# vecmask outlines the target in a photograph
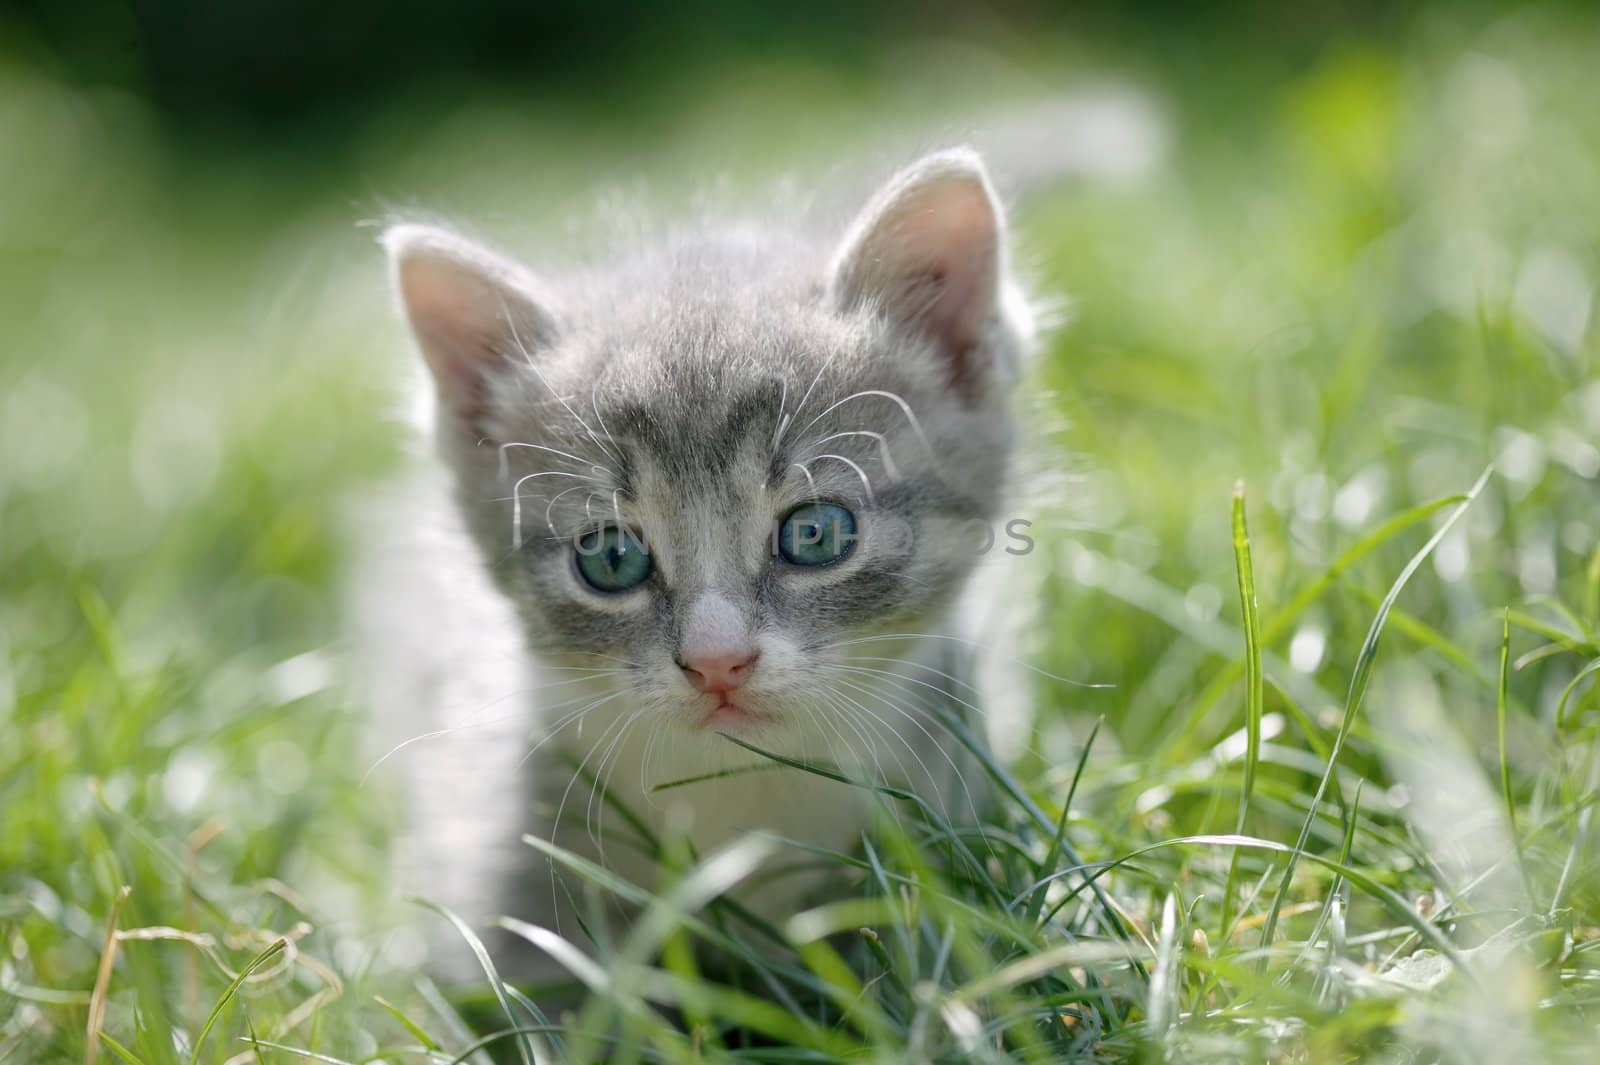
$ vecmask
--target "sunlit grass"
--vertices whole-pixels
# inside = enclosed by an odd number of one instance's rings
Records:
[[[0,142],[30,147],[0,156],[0,1061],[523,1061],[542,1043],[586,1061],[1590,1060],[1598,1049],[1600,882],[1594,846],[1600,658],[1600,112],[1592,104],[1593,29],[1527,11],[1489,24],[1425,17],[1384,41],[1350,39],[1297,70],[1248,50],[1183,59],[1154,39],[1142,67],[1177,134],[1168,163],[1135,180],[1064,187],[1021,208],[1022,255],[1044,290],[1071,295],[1070,320],[1035,371],[1057,443],[1075,454],[1066,498],[1040,509],[1041,550],[1026,559],[1044,618],[1022,650],[1049,673],[1110,688],[1036,681],[1036,736],[1014,765],[991,759],[964,723],[990,813],[971,826],[881,787],[882,830],[849,855],[752,840],[698,861],[661,839],[661,882],[633,885],[539,842],[595,894],[635,901],[648,915],[622,943],[513,927],[595,993],[567,1017],[544,1017],[520,991],[487,976],[482,991],[442,994],[420,974],[415,926],[445,916],[392,902],[382,797],[360,786],[359,708],[345,687],[338,615],[342,563],[363,532],[351,499],[397,464],[403,445],[389,408],[408,359],[362,219],[411,198],[523,236],[558,232],[594,176],[646,170],[686,183],[697,146],[736,136],[771,152],[789,114],[818,142],[894,96],[884,72],[858,72],[844,89],[796,65],[744,98],[699,77],[649,138],[580,104],[396,112],[323,170],[280,144],[243,159],[168,147],[137,100],[67,85],[40,66],[0,61]],[[835,868],[853,891],[772,927],[716,897],[766,850]]]

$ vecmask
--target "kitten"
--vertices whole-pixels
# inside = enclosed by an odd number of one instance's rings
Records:
[[[972,805],[961,777],[961,752],[939,714],[975,704],[960,598],[983,545],[974,529],[998,521],[1016,431],[1009,398],[1034,326],[1010,271],[1005,216],[979,155],[957,148],[925,156],[888,181],[842,234],[774,228],[693,233],[596,271],[545,277],[449,229],[404,222],[384,232],[395,291],[435,386],[437,463],[387,505],[362,582],[377,734],[407,806],[404,858],[412,888],[481,927],[500,913],[579,934],[548,860],[520,841],[532,832],[650,887],[655,864],[617,808],[626,807],[655,838],[685,832],[701,856],[752,829],[848,852],[871,821],[863,791],[772,763],[729,740],[914,788],[958,817]],[[745,900],[766,916],[784,916],[818,885],[800,875],[769,878]],[[518,975],[542,974],[534,948],[500,942],[495,954]],[[439,964],[468,978],[459,946]]]

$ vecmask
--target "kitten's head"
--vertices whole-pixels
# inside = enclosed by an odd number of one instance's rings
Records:
[[[600,272],[550,280],[446,230],[402,223],[386,233],[397,291],[438,389],[438,445],[455,475],[459,505],[501,588],[516,605],[535,651],[599,669],[615,667],[637,702],[692,729],[777,733],[796,728],[848,688],[851,651],[873,657],[894,634],[932,633],[979,556],[982,530],[997,514],[1013,432],[1006,397],[1029,326],[1008,278],[1004,219],[978,156],[956,149],[928,157],[893,178],[842,237],[828,243],[776,232],[685,238]]]

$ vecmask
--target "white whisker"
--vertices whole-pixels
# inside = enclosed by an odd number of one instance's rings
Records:
[[[502,471],[505,467],[506,451],[511,448],[523,448],[542,451],[575,461],[581,464],[589,465],[589,461],[577,455],[548,446],[524,442],[509,442],[498,445]],[[598,469],[608,474],[609,470],[603,467],[591,465],[591,469]]]
[[[817,385],[821,380],[826,372],[843,349],[839,348],[821,366],[792,414],[784,420],[774,441],[773,452],[775,453],[784,433],[791,422],[805,407]]]
[[[788,383],[787,378],[782,378],[780,382],[780,401],[778,417],[769,449],[769,457],[776,454],[777,448],[782,435],[788,423],[788,416],[786,412],[787,389]]]
[[[854,400],[874,396],[888,399],[899,407],[916,435],[931,457],[936,457],[930,441],[923,429],[919,420],[907,401],[895,393],[884,390],[870,389],[856,392],[834,403],[809,422],[801,431],[803,433],[829,414],[841,406]]]
[[[542,737],[532,745],[518,764],[519,768],[527,763],[541,748],[569,725],[593,711],[617,698],[636,693],[642,686],[634,685],[599,697],[582,707],[565,715],[553,725],[545,728]]]
[[[810,469],[803,463],[797,462],[792,464],[790,468],[797,468],[804,474],[809,486],[811,500],[819,499],[816,483]]]
[[[618,448],[618,452],[622,450],[621,446],[609,429],[598,407],[596,392],[598,385],[598,379],[591,386],[590,398],[591,402],[591,409],[595,416],[596,421],[600,426],[608,441]]]
[[[813,442],[810,446],[817,447],[835,440],[852,437],[867,437],[877,441],[881,462],[885,471],[892,480],[898,480],[899,475],[893,461],[891,452],[884,434],[867,430],[850,430],[831,434]]]
[[[553,538],[560,536],[553,522],[552,514],[555,503],[564,496],[585,487],[582,483],[563,490],[549,499],[545,514],[545,520]]]
[[[529,480],[552,476],[567,477],[586,483],[592,483],[587,476],[564,471],[542,471],[525,475],[517,481],[513,488],[513,493],[509,500],[513,505],[513,549],[519,548],[523,545],[521,507],[521,486]],[[496,502],[507,501],[503,498],[490,500]]]
[[[911,711],[882,692],[840,678],[837,682],[865,695],[870,694],[882,701],[884,705],[897,711],[923,734],[949,765],[966,798],[968,809],[975,821],[981,820],[978,813],[975,799],[966,781],[964,773],[946,748]],[[948,812],[942,797],[943,789],[939,788],[931,770],[913,748],[912,751],[928,780],[934,795],[939,798],[942,813],[948,818]],[[913,702],[911,705],[919,709],[924,709]]]
[[[364,786],[375,771],[396,754],[420,742],[440,738],[470,729],[505,723],[524,716],[522,710],[492,718],[470,721],[460,724],[416,734],[402,741],[384,753],[366,769],[358,786]],[[541,693],[573,684],[591,682],[622,673],[619,669],[592,670],[593,675],[564,679],[549,683],[514,690],[480,707],[478,712],[510,699]],[[564,703],[556,703],[549,709],[557,709],[576,700],[570,700]]]
[[[854,461],[844,456],[832,453],[817,455],[815,461],[819,461],[823,459],[832,459],[842,462],[853,469],[862,482],[868,503],[875,503],[875,496],[869,479],[865,471]]]
[[[978,641],[945,633],[911,633],[897,632],[880,634],[815,645],[814,650],[829,650],[867,643],[906,639],[928,639],[945,640],[964,644],[980,650],[989,651],[989,646]],[[1115,684],[1096,682],[1085,682],[1063,677],[1035,666],[1014,656],[1004,655],[1006,660],[1045,678],[1075,687],[1090,689],[1115,689]]]

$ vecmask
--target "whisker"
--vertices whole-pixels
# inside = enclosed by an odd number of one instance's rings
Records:
[[[532,745],[518,764],[518,768],[524,766],[542,747],[573,722],[613,700],[643,690],[641,685],[633,685],[598,698],[583,707],[564,716],[556,724],[545,729],[542,737]]]
[[[519,711],[488,719],[468,721],[460,724],[416,734],[402,741],[380,756],[364,773],[358,786],[364,786],[373,773],[392,757],[401,751],[417,743],[446,736],[473,728],[479,728],[514,720],[524,716],[524,711]],[[482,705],[476,713],[507,700],[581,682],[590,682],[603,678],[599,676],[585,676],[576,678],[569,678],[551,683],[519,688]],[[547,709],[557,709],[574,701],[558,702]],[[620,670],[598,670],[594,672],[613,675],[618,674]]]
[[[598,385],[598,379],[591,386],[590,398],[591,402],[591,409],[595,416],[596,421],[600,426],[607,439],[621,451],[622,447],[608,428],[598,407],[596,392]]]
[[[898,480],[899,475],[893,461],[891,452],[884,434],[867,430],[851,430],[831,434],[813,442],[811,447],[819,447],[834,440],[862,436],[871,438],[877,441],[882,464],[891,479]]]
[[[775,454],[782,434],[787,426],[789,418],[785,411],[786,407],[787,389],[788,382],[787,378],[780,378],[780,400],[778,417],[771,443],[769,447],[769,456]]]
[[[558,830],[564,815],[566,804],[576,783],[582,777],[584,769],[593,755],[608,739],[613,731],[625,722],[627,718],[618,718],[610,722],[593,744],[589,748],[572,773],[560,800],[551,823],[553,832]]]
[[[936,457],[930,441],[922,427],[920,421],[907,401],[896,393],[875,389],[869,389],[854,393],[832,404],[809,422],[801,431],[803,433],[840,406],[857,399],[874,396],[884,398],[894,403],[899,407],[916,435],[931,457]]]
[[[945,633],[886,633],[814,645],[812,650],[829,650],[866,643],[905,639],[936,639],[962,643],[979,650],[990,651],[991,647],[978,641]],[[1085,682],[1063,677],[1045,670],[1013,656],[1005,655],[1006,660],[1045,678],[1074,687],[1089,689],[1115,689],[1115,684],[1099,682]]]
[[[851,467],[861,479],[868,503],[875,503],[875,496],[869,479],[862,467],[852,460],[839,454],[829,453],[816,456],[814,462],[823,459],[833,459],[841,462]]]
[[[882,701],[884,705],[899,712],[924,735],[949,765],[967,800],[967,806],[975,821],[981,821],[973,794],[962,770],[948,750],[911,711],[882,692],[868,689],[843,679],[837,682],[859,692],[873,695]],[[931,785],[937,784],[932,772],[913,748],[912,753],[917,759]],[[948,810],[940,796],[941,810],[948,820]],[[942,796],[942,790],[934,786],[934,795]]]
[[[805,407],[817,385],[839,354],[844,349],[840,348],[825,360],[800,400],[793,413],[784,419],[774,440],[773,453],[775,454],[786,429]]]
[[[914,758],[920,759],[903,736],[857,701],[836,690],[831,690],[823,694],[826,700],[848,719],[848,712],[865,713],[876,721],[884,731],[898,740]],[[889,780],[884,773],[877,752],[878,744],[859,726],[847,720],[857,732],[874,761],[874,767],[880,780],[889,784]],[[909,782],[911,776],[904,762],[893,749],[889,747],[888,752],[895,760],[903,782]],[[924,764],[924,771],[931,785],[933,781]]]
[[[904,683],[915,684],[944,696],[980,716],[987,716],[986,710],[969,701],[963,699],[944,688],[930,683],[885,670],[866,667],[841,665],[835,665],[829,667],[862,674],[892,678]]]
[[[918,660],[906,658],[893,658],[881,656],[866,656],[848,655],[846,662],[874,662],[894,664],[903,664],[928,671],[965,688],[977,695],[982,695],[981,689],[970,681]]]
[[[585,825],[591,840],[595,845],[602,861],[604,861],[603,824],[606,802],[600,801],[598,817],[595,815],[596,801],[602,794],[609,795],[609,790],[606,782],[609,778],[608,763],[614,768],[615,764],[614,758],[620,758],[621,745],[632,725],[648,712],[648,708],[640,708],[630,715],[603,754],[596,768],[591,788],[591,796],[586,806]]]
[[[814,501],[819,498],[816,483],[812,474],[808,467],[803,462],[796,462],[791,464],[791,468],[799,468],[807,480],[810,490],[810,498]]]
[[[512,501],[513,505],[513,549],[520,548],[524,542],[522,537],[521,488],[527,481],[543,477],[555,476],[572,478],[586,484],[593,484],[592,479],[587,476],[565,471],[540,471],[523,476],[514,484],[512,497],[492,498],[492,502]]]
[[[967,809],[975,824],[981,825],[983,820],[978,810],[976,799],[961,767],[946,748],[904,705],[880,691],[865,689],[849,681],[841,680],[838,682],[859,691],[876,696],[884,705],[901,713],[908,721],[919,729],[949,765],[965,797]],[[948,822],[949,811],[943,800],[943,790],[935,785],[933,791],[939,802],[941,812]],[[992,858],[1000,859],[984,832],[985,847]],[[930,785],[935,783],[926,763],[918,756],[918,760],[929,777]],[[908,704],[919,710],[926,710],[921,704],[913,701]],[[902,680],[912,679],[890,674],[891,679]],[[940,692],[948,698],[955,698],[949,692]]]
[[[498,445],[501,468],[501,476],[505,478],[506,458],[506,451],[511,448],[524,448],[542,451],[562,457],[586,465],[590,465],[589,461],[577,455],[548,446],[524,442],[509,442]],[[611,472],[603,467],[591,467],[600,469],[604,472]]]
[[[581,489],[586,485],[580,484],[563,490],[549,499],[545,514],[545,521],[553,537],[559,538],[559,534],[554,525],[552,515],[554,505],[564,496]]]
[[[599,652],[568,650],[561,650],[559,654],[566,657],[594,657],[616,662],[629,668],[636,669],[642,668],[640,663],[633,660]]]

